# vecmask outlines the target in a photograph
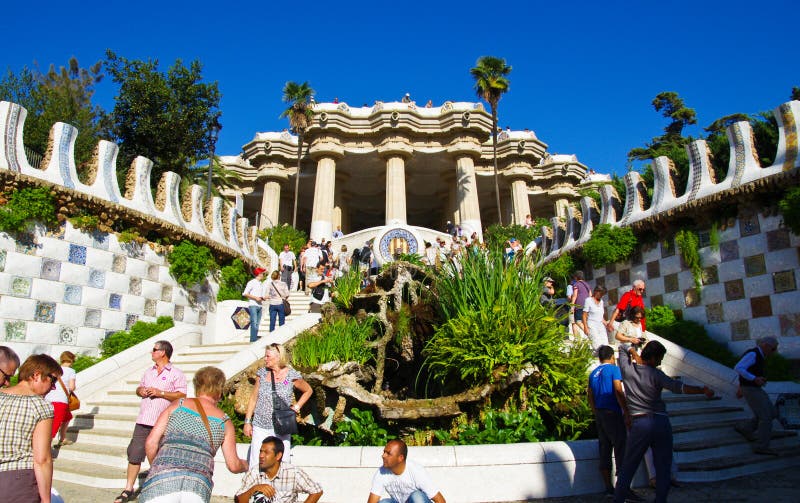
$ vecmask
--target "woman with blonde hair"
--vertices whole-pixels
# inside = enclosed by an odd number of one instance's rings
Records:
[[[210,502],[213,485],[214,456],[221,446],[227,468],[233,473],[241,473],[247,470],[247,461],[239,458],[236,449],[236,433],[230,419],[217,405],[222,396],[226,379],[224,373],[216,367],[208,366],[197,370],[193,380],[196,398],[176,400],[161,414],[146,440],[145,451],[151,467],[142,488],[138,501],[163,503],[174,502]]]
[[[19,370],[19,382],[14,386],[0,390],[0,460],[0,487],[2,491],[1,501],[14,502],[50,502],[52,485],[53,463],[51,448],[51,437],[53,409],[44,398],[55,386],[62,371],[58,363],[51,356],[40,354],[28,357]]]
[[[252,438],[250,447],[249,462],[250,469],[257,469],[259,465],[259,454],[262,441],[269,436],[274,436],[279,438],[283,441],[285,449],[284,460],[289,463],[290,443],[291,436],[287,434],[277,434],[273,422],[273,386],[276,393],[276,399],[281,402],[282,408],[290,408],[292,401],[294,388],[301,392],[301,396],[291,408],[297,414],[312,395],[312,389],[299,372],[288,365],[288,357],[284,346],[274,343],[266,347],[264,360],[266,365],[257,371],[254,386],[250,396],[245,416],[244,434]]]
[[[49,392],[45,398],[53,406],[54,414],[52,429],[52,438],[55,438],[57,433],[59,434],[59,439],[56,447],[73,444],[72,440],[66,439],[66,434],[69,423],[73,417],[72,413],[69,409],[69,396],[76,390],[76,372],[72,367],[76,358],[75,354],[69,351],[65,351],[61,353],[59,360],[61,364],[62,374],[61,380],[57,382],[55,388]]]

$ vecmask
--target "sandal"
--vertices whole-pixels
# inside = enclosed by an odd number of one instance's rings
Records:
[[[69,439],[65,439],[65,440],[59,442],[60,447],[61,446],[65,446],[74,444],[74,441]]]
[[[123,490],[120,494],[114,501],[114,503],[126,503],[132,500],[133,500],[134,492],[133,490]]]

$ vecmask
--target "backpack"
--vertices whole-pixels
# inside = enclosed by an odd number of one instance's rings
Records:
[[[351,263],[358,263],[360,262],[361,252],[361,248],[355,248],[352,253],[352,259]]]

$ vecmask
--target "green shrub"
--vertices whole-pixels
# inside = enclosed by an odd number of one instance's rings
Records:
[[[594,267],[598,267],[627,260],[633,252],[637,244],[637,240],[632,230],[628,227],[616,227],[609,224],[600,224],[593,231],[590,238],[583,246],[583,255]]]
[[[99,222],[99,217],[95,215],[90,215],[82,214],[68,219],[74,228],[85,231],[90,232],[94,231],[97,229]]]
[[[780,354],[775,353],[766,360],[765,365],[765,376],[768,381],[787,381],[796,380],[796,379],[792,372],[790,360]]]
[[[562,281],[565,285],[576,268],[575,263],[571,255],[567,253],[563,253],[558,258],[543,265],[543,274]]]
[[[209,249],[204,246],[198,246],[188,241],[183,241],[173,248],[172,252],[168,254],[169,268],[170,272],[177,282],[187,288],[200,283],[205,280],[206,276],[211,273],[213,274],[218,268],[217,264]]]
[[[220,288],[219,292],[217,296],[217,301],[234,300],[241,300],[244,289],[247,283],[251,277],[241,259],[234,259],[230,265],[222,267],[221,271]]]
[[[368,410],[362,411],[357,408],[353,408],[350,412],[352,417],[347,420],[338,423],[336,427],[336,431],[337,437],[341,440],[339,445],[350,446],[383,446],[390,438],[387,430],[377,423],[374,418],[372,412]]]
[[[699,240],[697,236],[694,232],[686,230],[680,230],[675,237],[675,243],[685,264],[691,270],[695,284],[695,288],[699,293],[702,287],[702,270],[701,259],[699,253]]]
[[[345,309],[350,309],[355,295],[361,291],[361,275],[359,267],[352,267],[343,275],[335,281],[333,301],[338,307]]]
[[[537,218],[533,226],[529,228],[516,224],[505,226],[494,224],[489,227],[483,237],[488,248],[495,251],[502,250],[505,246],[506,241],[513,237],[517,239],[524,247],[532,241],[541,236],[541,227],[550,224],[545,218]]]
[[[783,218],[783,222],[791,231],[797,235],[800,235],[800,187],[793,187],[787,191],[778,204],[779,210]]]
[[[646,311],[646,316],[647,324],[655,334],[654,327],[661,327],[670,325],[676,322],[677,319],[672,309],[667,306],[654,306]]]
[[[54,198],[48,190],[42,187],[36,188],[27,187],[13,193],[9,196],[6,204],[0,208],[0,230],[11,233],[25,232],[29,225],[35,222],[43,224],[46,228],[51,229],[57,226],[55,202]]]
[[[125,229],[118,233],[118,242],[121,244],[127,244],[133,242],[141,243],[145,241],[144,240],[136,229]]]
[[[161,316],[154,322],[149,322],[137,321],[129,331],[120,331],[110,335],[100,344],[102,359],[106,359],[148,339],[161,332],[173,327],[174,323],[171,317],[167,316]]]
[[[103,359],[102,357],[94,357],[86,355],[80,354],[82,355],[77,355],[72,367],[76,372],[79,372],[94,365]]]
[[[304,231],[296,229],[287,224],[279,226],[271,227],[264,229],[259,232],[259,236],[267,242],[276,252],[280,253],[283,249],[284,244],[289,244],[291,250],[297,255],[302,247],[308,240],[308,234]]]
[[[245,436],[243,430],[245,415],[237,412],[235,408],[235,398],[226,395],[219,403],[219,407],[230,419],[236,433],[236,439],[237,443],[250,443],[250,437]]]
[[[648,330],[685,348],[732,368],[739,359],[729,351],[726,345],[717,342],[709,336],[703,326],[693,321],[683,320],[676,321],[670,324],[660,325],[654,325],[648,316]]]
[[[363,364],[368,362],[374,358],[369,343],[374,333],[373,322],[371,318],[359,323],[356,319],[342,316],[320,325],[317,332],[305,331],[298,336],[297,341],[292,350],[292,364],[296,367],[304,369],[314,369],[324,363],[334,361],[344,362],[353,361]]]
[[[526,442],[536,442],[551,439],[548,430],[538,410],[534,409],[529,409],[517,411],[498,411],[489,409],[485,411],[474,421],[461,423],[451,430],[437,430],[433,432],[437,443],[444,445],[463,445],[502,444]]]

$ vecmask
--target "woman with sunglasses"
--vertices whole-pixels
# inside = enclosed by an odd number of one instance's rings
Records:
[[[259,469],[259,455],[262,442],[266,437],[275,436],[282,440],[284,444],[284,462],[290,462],[290,435],[277,434],[273,422],[273,377],[278,400],[284,403],[283,407],[289,408],[293,398],[293,393],[296,388],[302,394],[295,404],[290,407],[297,415],[312,395],[312,389],[299,372],[288,365],[288,357],[284,346],[274,343],[266,347],[264,360],[266,365],[257,371],[254,386],[250,396],[245,416],[245,423],[243,429],[245,435],[252,438],[249,459],[249,469]]]
[[[51,449],[51,436],[53,413],[53,408],[44,398],[54,387],[62,373],[61,367],[52,357],[43,354],[30,356],[19,369],[19,382],[14,386],[0,390],[0,441],[0,487],[2,491],[1,502],[50,502],[52,482],[53,464]]]

